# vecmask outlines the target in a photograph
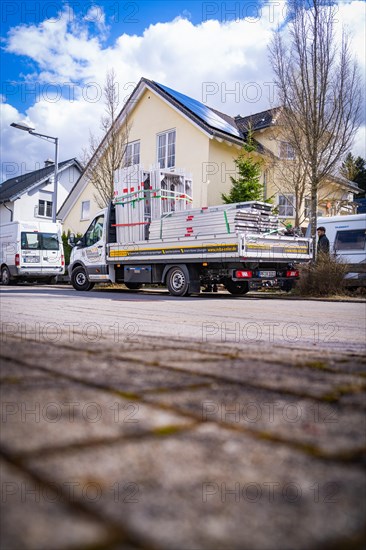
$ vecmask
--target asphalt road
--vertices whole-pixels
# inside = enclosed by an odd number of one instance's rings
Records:
[[[80,340],[92,343],[101,342],[106,339],[116,342],[131,341],[142,341],[147,336],[205,343],[230,344],[241,347],[253,346],[270,347],[277,346],[307,348],[319,347],[325,350],[336,350],[361,352],[365,350],[366,318],[366,302],[338,302],[278,299],[265,295],[261,296],[249,294],[244,297],[233,297],[225,292],[214,294],[202,294],[198,297],[174,298],[165,291],[94,290],[84,293],[77,292],[68,286],[20,286],[16,287],[1,288],[1,318],[3,325],[3,334],[17,334],[31,339],[51,342]]]
[[[336,550],[364,548],[366,507],[365,443],[365,302],[306,301],[255,294],[235,298],[224,292],[189,298],[174,298],[164,291],[95,290],[81,294],[66,286],[34,286],[0,287],[1,322],[0,525],[0,547],[5,550],[292,550]]]

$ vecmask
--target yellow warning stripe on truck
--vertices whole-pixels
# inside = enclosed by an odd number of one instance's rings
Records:
[[[205,244],[201,245],[179,246],[148,248],[139,247],[138,245],[132,249],[124,249],[110,250],[109,256],[112,258],[122,257],[143,256],[153,255],[188,254],[211,253],[219,253],[238,252],[238,244],[223,244]]]
[[[262,251],[266,250],[271,251],[275,251],[283,253],[291,253],[308,254],[308,247],[299,245],[294,246],[288,245],[281,245],[281,243],[277,244],[256,244],[246,244],[246,250],[255,251]]]

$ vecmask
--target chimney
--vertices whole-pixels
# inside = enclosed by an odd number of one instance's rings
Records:
[[[44,161],[45,168],[46,167],[48,167],[54,165],[54,161],[52,159],[48,159]]]

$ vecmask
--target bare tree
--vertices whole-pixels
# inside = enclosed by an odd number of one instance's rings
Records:
[[[125,164],[126,150],[128,140],[129,130],[127,122],[122,125],[118,122],[119,107],[118,86],[114,69],[107,72],[105,83],[103,91],[105,106],[105,113],[101,118],[101,125],[102,137],[97,138],[94,134],[90,134],[88,150],[84,151],[84,158],[86,162],[86,176],[91,182],[95,189],[94,197],[99,207],[104,209],[113,197],[114,193],[114,171]]]
[[[292,143],[291,137],[288,133],[286,128],[281,121],[281,115],[279,115],[277,123],[277,130],[275,138],[280,145],[284,145],[285,151],[281,151],[281,146],[277,154],[267,158],[267,163],[268,175],[272,180],[272,187],[275,187],[280,194],[285,194],[294,211],[294,225],[297,229],[305,219],[304,202],[310,191],[309,183],[303,163],[303,161],[295,152],[295,144]],[[293,196],[293,200],[290,200],[290,196]]]
[[[341,41],[337,43],[335,30],[336,16],[336,7],[327,0],[289,0],[288,43],[281,30],[276,31],[269,49],[280,101],[283,106],[282,117],[292,144],[305,170],[310,183],[311,203],[311,228],[315,254],[318,191],[321,183],[335,172],[339,161],[350,148],[360,122],[362,96],[359,71],[356,63],[351,54],[349,37],[342,31]]]

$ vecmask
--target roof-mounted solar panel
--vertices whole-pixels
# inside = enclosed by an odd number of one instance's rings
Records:
[[[214,129],[216,129],[236,137],[241,138],[241,135],[237,128],[230,124],[218,115],[211,109],[202,103],[194,99],[159,83],[154,83],[171,96],[203,121],[209,126]]]

